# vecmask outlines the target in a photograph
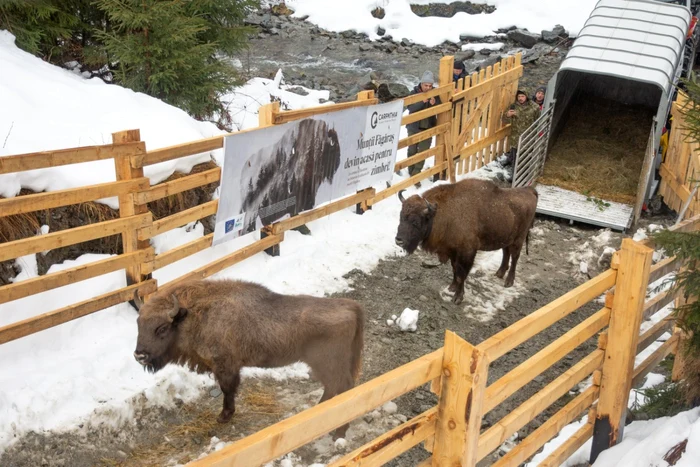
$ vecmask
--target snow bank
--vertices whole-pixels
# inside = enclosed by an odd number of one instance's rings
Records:
[[[407,331],[414,332],[417,330],[417,326],[419,311],[408,308],[405,308],[401,314],[396,322],[400,329],[400,330],[405,332]]]
[[[366,34],[372,39],[378,39],[377,27],[385,28],[387,34],[398,40],[406,38],[414,42],[428,46],[435,46],[447,41],[458,43],[460,34],[466,34],[472,37],[494,36],[496,30],[515,25],[537,33],[550,29],[556,24],[562,24],[572,36],[577,34],[595,5],[596,0],[582,0],[574,2],[568,2],[557,0],[542,0],[527,2],[520,0],[492,0],[487,3],[496,6],[496,12],[489,14],[470,15],[461,11],[450,18],[430,17],[420,18],[411,11],[410,4],[451,3],[451,0],[286,0],[286,4],[295,11],[294,17],[308,16],[308,21],[328,30],[337,32],[352,30]],[[374,18],[370,13],[377,6],[385,9],[385,17],[381,19]]]
[[[504,45],[504,43],[499,42],[497,43],[471,43],[463,45],[461,48],[462,51],[473,50],[477,51],[486,50],[496,51],[501,49]]]

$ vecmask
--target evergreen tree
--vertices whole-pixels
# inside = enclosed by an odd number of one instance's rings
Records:
[[[686,345],[680,350],[684,356],[685,362],[684,375],[686,392],[689,400],[697,404],[700,399],[700,302],[698,298],[700,294],[700,271],[697,267],[700,263],[700,232],[683,232],[661,231],[654,235],[655,243],[664,249],[668,255],[679,257],[686,267],[683,271],[677,274],[674,281],[674,288],[682,290],[687,302],[675,309],[678,326],[688,334]],[[687,125],[683,129],[687,134],[690,141],[700,142],[700,86],[692,81],[684,81],[689,100],[682,110]]]
[[[249,0],[97,0],[96,4],[105,11],[110,22],[111,29],[99,32],[98,36],[104,44],[104,49],[113,65],[116,82],[137,91],[149,94],[181,108],[198,119],[209,119],[224,111],[218,98],[228,91],[237,83],[235,69],[219,54],[230,54],[244,46],[249,29],[241,26],[243,17],[256,2]]]
[[[0,0],[0,29],[5,29],[15,36],[17,46],[30,53],[49,59],[61,46],[63,42],[68,40],[72,35],[79,22],[79,18],[62,8],[62,2],[58,0]]]

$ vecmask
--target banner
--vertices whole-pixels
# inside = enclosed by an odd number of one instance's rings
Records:
[[[324,203],[350,195],[376,184],[391,180],[393,174],[404,102],[400,100],[391,103],[347,109],[314,116],[301,120],[224,137],[224,159],[213,245],[259,230],[264,226],[314,208]]]

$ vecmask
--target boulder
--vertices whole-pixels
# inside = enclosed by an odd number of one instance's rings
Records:
[[[377,29],[377,35],[382,36],[386,33],[386,30],[380,26],[378,26]]]
[[[359,45],[359,49],[361,52],[365,52],[370,50],[372,49],[372,45],[363,43]]]
[[[569,37],[564,27],[560,25],[556,25],[552,30],[542,30],[542,41],[549,43],[555,43],[564,38]]]
[[[509,39],[527,48],[531,48],[540,40],[540,35],[532,33],[526,30],[520,29],[516,29],[511,31],[507,34]]]
[[[460,41],[464,42],[473,41],[480,41],[484,38],[476,36],[475,36],[468,34],[460,34],[459,39],[460,37]]]
[[[408,87],[400,83],[387,83],[388,92],[396,98],[402,98],[407,96],[411,93]]]
[[[413,45],[413,42],[410,40],[406,38],[402,38],[401,43],[404,47],[408,47]]]
[[[372,16],[378,19],[383,19],[385,16],[385,11],[384,9],[380,7],[376,7],[371,11]]]
[[[460,58],[462,61],[470,59],[474,57],[476,53],[473,49],[464,50]]]

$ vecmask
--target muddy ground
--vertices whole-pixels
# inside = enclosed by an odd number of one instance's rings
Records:
[[[408,257],[402,254],[382,260],[372,272],[351,271],[347,276],[353,289],[338,295],[358,300],[367,310],[366,342],[362,381],[369,380],[441,347],[446,329],[453,331],[472,344],[477,344],[587,280],[608,266],[597,262],[606,246],[618,249],[622,237],[619,233],[538,218],[530,239],[529,255],[523,255],[518,265],[515,287],[507,290],[494,275],[500,261],[500,253],[480,253],[468,280],[464,303],[458,306],[452,304],[444,291],[452,279],[449,265],[435,266],[434,259],[420,252]],[[135,401],[135,422],[128,422],[117,430],[104,425],[85,427],[65,434],[32,433],[21,439],[0,458],[1,466],[131,466],[184,464],[219,445],[237,440],[315,404],[321,394],[321,386],[313,380],[291,380],[283,382],[248,378],[242,385],[236,414],[230,424],[221,426],[214,421],[223,401],[220,392],[213,384],[197,402],[185,404],[179,402],[172,409],[146,408],[144,399]],[[283,463],[274,463],[285,467],[329,462],[334,457],[357,448],[380,434],[428,409],[437,402],[427,385],[387,405],[353,422],[346,438],[347,444],[334,444],[329,435],[298,450]],[[592,302],[490,365],[489,379],[491,383],[599,309],[602,304]],[[595,339],[590,339],[485,417],[484,428],[491,425],[595,348]],[[417,332],[403,332],[386,322],[407,307],[420,310]],[[414,465],[429,455],[421,446],[416,448],[387,465],[396,466]],[[534,429],[572,397],[568,394],[519,432],[520,439]],[[671,218],[655,217],[641,223],[670,224]],[[588,262],[588,274],[581,273],[580,261]],[[481,463],[488,466],[498,456],[497,452]]]

